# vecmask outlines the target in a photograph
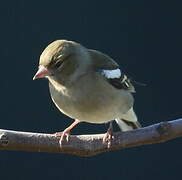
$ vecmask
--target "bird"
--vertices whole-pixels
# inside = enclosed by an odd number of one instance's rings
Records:
[[[60,144],[64,143],[65,137],[68,142],[71,130],[81,122],[94,123],[96,124],[109,123],[109,127],[103,138],[103,143],[107,144],[108,148],[112,145],[112,141],[114,137],[112,123],[114,119],[122,131],[127,131],[139,128],[141,127],[133,108],[134,102],[134,98],[132,94],[135,93],[135,89],[131,80],[111,57],[97,50],[89,49],[77,42],[66,40],[56,40],[52,42],[45,48],[40,56],[38,70],[34,76],[33,80],[41,78],[45,78],[48,79],[51,98],[55,105],[61,112],[74,120],[74,122],[63,131],[54,134],[60,138]]]

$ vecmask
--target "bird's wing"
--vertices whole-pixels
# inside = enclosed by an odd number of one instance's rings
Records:
[[[110,57],[103,53],[96,50],[89,49],[88,51],[92,59],[92,60],[94,67],[94,68],[98,69],[103,68],[101,69],[111,70],[119,68],[119,65]]]
[[[94,70],[98,72],[103,76],[104,76],[107,81],[116,88],[119,89],[124,89],[130,92],[135,92],[135,89],[131,82],[131,81],[121,69],[120,71],[119,65],[111,58],[103,53],[100,52],[95,50],[88,50],[92,59]]]

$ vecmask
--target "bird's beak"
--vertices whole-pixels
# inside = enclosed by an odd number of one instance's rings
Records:
[[[40,65],[38,70],[35,75],[34,74],[33,80],[41,78],[45,78],[43,77],[50,75],[50,73],[47,68],[41,65]]]

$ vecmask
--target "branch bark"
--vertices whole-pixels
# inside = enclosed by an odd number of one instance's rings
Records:
[[[163,122],[142,128],[130,131],[124,132],[118,132],[114,134],[114,139],[110,148],[107,148],[107,145],[102,143],[102,141],[104,134],[84,135],[71,135],[68,142],[65,141],[60,147],[59,138],[51,134],[35,133],[22,132],[7,130],[0,129],[0,150],[17,150],[26,151],[43,152],[62,153],[66,153],[81,156],[92,156],[101,153],[116,150],[120,150],[126,148],[144,145],[164,142],[171,139],[182,136],[182,118],[176,120]]]

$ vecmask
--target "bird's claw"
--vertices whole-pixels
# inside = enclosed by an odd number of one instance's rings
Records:
[[[61,146],[65,138],[66,142],[70,141],[69,140],[70,134],[70,132],[65,129],[63,132],[59,132],[55,133],[56,138],[57,137],[60,137],[59,143],[60,143]]]
[[[106,144],[107,144],[107,148],[110,148],[112,144],[112,140],[114,139],[113,133],[109,131],[107,131],[103,138],[103,143]]]
[[[65,138],[68,143],[69,139],[70,133],[66,131],[63,131],[62,135],[60,139],[60,141],[61,143],[64,139]]]

